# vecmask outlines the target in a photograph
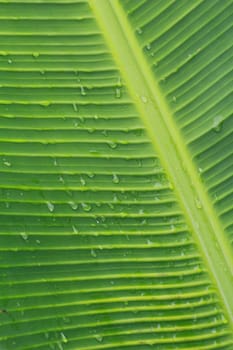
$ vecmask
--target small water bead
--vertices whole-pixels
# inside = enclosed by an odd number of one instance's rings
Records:
[[[59,176],[58,180],[59,178],[59,182],[63,183],[64,184],[65,184],[65,180],[64,180],[63,176]]]
[[[13,60],[12,62],[12,59],[9,59],[7,60],[8,64],[12,64]]]
[[[91,249],[91,256],[95,258],[97,257],[97,255],[94,249]]]
[[[80,86],[81,94],[83,96],[87,95],[86,94],[86,92],[83,86]]]
[[[112,141],[108,142],[109,147],[113,149],[117,148],[118,144],[116,142]]]
[[[89,178],[94,178],[95,176],[95,174],[91,172],[88,172],[87,175]]]
[[[4,162],[2,163],[8,167],[12,166],[10,165],[12,164],[8,161],[3,161]]]
[[[151,46],[152,45],[148,44],[147,43],[146,48],[148,51],[151,50]]]
[[[33,54],[32,52],[32,55],[34,58],[38,58],[40,54],[38,52],[34,52]]]
[[[70,318],[65,316],[65,317],[62,318],[62,320],[63,320],[65,324],[67,324],[71,323],[71,322]]]
[[[47,201],[49,202],[46,202],[46,204],[50,212],[53,212],[54,210],[54,206],[51,202]]]
[[[69,201],[68,203],[70,207],[74,210],[76,210],[78,208],[78,204],[72,201]]]
[[[199,198],[197,196],[195,199],[195,204],[198,209],[201,209],[202,208],[202,204]]]
[[[49,101],[41,101],[39,104],[44,107],[46,107],[50,106],[51,102]]]
[[[141,101],[146,104],[148,101],[147,97],[143,95],[141,97]]]
[[[199,167],[198,170],[199,174],[203,173],[203,168]]]
[[[75,225],[72,225],[72,229],[74,234],[78,234],[79,233],[78,230]]]
[[[37,239],[36,242],[38,244],[42,243],[41,242],[41,241]]]
[[[45,335],[45,339],[49,339],[49,333],[47,332],[45,332],[44,337]]]
[[[215,132],[220,132],[222,128],[222,124],[224,119],[223,118],[221,115],[217,115],[219,116],[214,117],[213,121],[212,128]]]
[[[80,182],[82,186],[85,186],[86,184],[86,182],[84,178],[80,176]]]
[[[27,241],[28,240],[28,236],[26,232],[20,232],[20,235],[24,241]]]
[[[136,30],[137,34],[141,35],[143,32],[143,31],[139,26]]]
[[[113,181],[112,179],[113,183],[118,184],[120,182],[119,177],[115,174],[113,174]]]
[[[106,138],[108,135],[108,131],[106,130],[101,131],[101,132]]]
[[[120,98],[121,96],[121,89],[120,88],[116,88],[115,92],[115,96],[116,98]]]
[[[102,336],[98,334],[96,334],[95,336],[94,334],[94,338],[99,342],[102,342],[103,340],[103,336]]]
[[[62,332],[60,333],[61,337],[63,343],[67,343],[68,341],[68,340],[64,333]]]
[[[71,104],[73,105],[73,108],[76,113],[78,110],[77,104],[75,103]]]
[[[178,100],[177,99],[176,96],[173,96],[172,99],[174,103]]]
[[[58,342],[57,345],[59,350],[64,350],[62,343]]]
[[[81,203],[81,205],[84,211],[88,212],[91,211],[92,208],[90,204],[86,203]]]
[[[58,166],[57,160],[55,156],[53,162],[54,166]]]

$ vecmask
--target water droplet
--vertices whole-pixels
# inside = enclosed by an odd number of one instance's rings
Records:
[[[64,350],[63,345],[59,342],[58,341],[57,345],[59,349],[60,350]]]
[[[152,245],[153,243],[151,240],[147,239],[146,243],[147,241],[147,245]]]
[[[97,257],[97,255],[95,251],[96,250],[91,249],[91,256],[95,258]]]
[[[108,141],[108,145],[111,146],[109,147],[113,149],[117,147],[118,146],[116,142],[111,141],[109,143]]]
[[[120,182],[119,177],[115,174],[113,174],[113,183],[118,184]]]
[[[61,176],[60,175],[58,179],[60,180],[58,181],[64,184],[65,182],[63,177]]]
[[[203,173],[203,168],[199,167],[198,170],[198,171],[200,174]]]
[[[94,119],[98,120],[99,118],[99,116],[98,115],[94,115]]]
[[[11,166],[11,163],[8,161],[4,161],[3,164],[9,167]]]
[[[58,166],[57,160],[54,156],[54,161],[53,162],[54,166]]]
[[[68,203],[73,210],[76,210],[78,208],[78,204],[72,201],[69,201]]]
[[[143,32],[141,28],[139,26],[136,30],[137,34],[141,35]]]
[[[146,47],[147,50],[151,50],[151,45],[149,44],[147,44]]]
[[[87,95],[86,94],[85,90],[83,86],[80,86],[81,94],[83,96]]]
[[[80,176],[80,181],[82,186],[85,186],[86,184],[86,183],[85,179]]]
[[[94,178],[95,176],[95,174],[91,172],[88,172],[87,175],[89,178]]]
[[[86,203],[81,203],[81,205],[84,211],[88,212],[91,211],[91,205]]]
[[[8,64],[12,64],[13,60],[12,62],[12,59],[8,59],[7,63],[8,61]]]
[[[63,343],[67,343],[68,341],[67,337],[65,336],[63,332],[61,332],[60,335],[61,335],[61,339]]]
[[[202,204],[199,198],[197,196],[195,199],[195,204],[198,209],[201,209],[202,208]]]
[[[54,210],[54,205],[50,202],[46,202],[48,208],[50,212],[53,212]]]
[[[106,137],[108,136],[108,131],[107,130],[103,130],[101,133]]]
[[[177,100],[176,96],[173,96],[172,98],[173,102],[176,102]]]
[[[47,107],[51,104],[50,101],[41,101],[40,104],[41,106],[46,107]]]
[[[143,103],[147,103],[148,101],[147,97],[143,95],[141,96],[141,100]]]
[[[222,127],[223,119],[224,118],[220,115],[218,116],[216,116],[213,120],[212,129],[216,132],[220,132]]]
[[[96,334],[95,336],[94,334],[94,338],[99,342],[102,342],[103,338],[104,337],[98,334]]]
[[[78,110],[77,104],[75,103],[71,104],[73,105],[73,108],[76,113]]]
[[[78,231],[75,225],[72,225],[72,229],[74,233],[74,234],[78,234]]]
[[[116,98],[120,98],[121,96],[121,89],[120,88],[116,88],[115,92],[115,96]]]
[[[28,239],[28,234],[27,236],[26,232],[20,232],[20,236],[22,237],[24,241],[27,241]]]
[[[46,339],[49,339],[49,333],[47,332],[46,331],[44,335]]]
[[[38,244],[42,243],[41,242],[41,241],[37,239],[36,242]]]
[[[40,54],[38,52],[34,52],[33,54],[32,52],[32,56],[35,58],[39,57]]]

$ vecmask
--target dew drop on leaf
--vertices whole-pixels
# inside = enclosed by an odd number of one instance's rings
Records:
[[[81,203],[81,205],[84,211],[88,212],[92,210],[90,209],[92,209],[90,204],[85,203]]]
[[[28,234],[27,236],[26,232],[20,232],[20,235],[24,241],[27,241],[28,239]]]
[[[141,101],[146,104],[148,101],[147,97],[143,95],[141,97]]]
[[[74,225],[72,225],[72,229],[74,234],[78,234],[78,230],[76,226]]]
[[[136,30],[137,34],[141,35],[143,32],[141,28],[139,26]]]
[[[121,96],[121,92],[120,88],[116,88],[115,92],[115,96],[116,98],[120,98]]]
[[[68,340],[64,333],[62,332],[59,334],[61,335],[61,339],[63,343],[67,343],[68,341]]]
[[[46,202],[48,208],[50,212],[53,212],[54,210],[54,206],[51,202],[47,201],[49,202]]]
[[[68,203],[73,210],[76,210],[78,208],[78,204],[72,201],[69,201]]]
[[[80,86],[81,94],[83,96],[87,95],[86,94],[86,92],[83,86]]]
[[[202,207],[202,205],[200,200],[197,196],[195,199],[195,204],[198,209],[201,209]]]
[[[223,119],[224,118],[220,115],[216,116],[213,120],[212,129],[216,132],[220,132],[222,127]]]
[[[4,161],[3,164],[9,167],[11,166],[11,163],[8,161]]]
[[[97,257],[97,255],[95,251],[96,250],[91,249],[91,256],[95,258]]]
[[[73,108],[76,113],[78,110],[77,104],[75,103],[71,104],[73,105]]]
[[[113,174],[113,183],[118,184],[120,182],[119,177],[115,174]]]
[[[85,186],[86,184],[86,182],[84,178],[80,176],[80,181],[82,186]]]
[[[108,143],[109,147],[113,149],[117,147],[117,143],[112,141],[111,141],[109,142]]]
[[[102,342],[103,338],[101,335],[97,334],[93,337],[99,342]]]

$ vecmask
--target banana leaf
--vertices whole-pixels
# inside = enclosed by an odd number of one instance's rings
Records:
[[[232,96],[233,16],[233,0],[227,0],[9,0],[0,0],[0,308],[0,350],[176,350],[233,350],[233,345],[233,134]]]

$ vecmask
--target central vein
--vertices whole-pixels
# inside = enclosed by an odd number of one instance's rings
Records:
[[[233,320],[232,277],[233,259],[224,232],[196,171],[186,146],[173,119],[170,111],[162,95],[136,39],[125,15],[117,0],[89,0],[90,5],[97,19],[113,55],[125,79],[127,86],[150,137],[153,145],[160,157],[163,165],[174,187],[185,217],[202,254],[203,259],[208,267],[213,282],[217,287],[230,322]],[[203,208],[196,207],[197,197]]]

